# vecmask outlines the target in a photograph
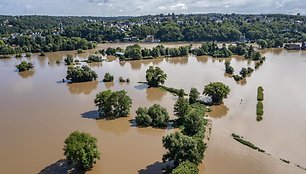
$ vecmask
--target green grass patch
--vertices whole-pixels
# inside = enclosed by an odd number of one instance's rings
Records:
[[[264,111],[263,110],[263,102],[262,101],[258,101],[257,103],[256,110],[256,114],[259,115],[263,115]]]
[[[259,101],[263,101],[264,99],[264,92],[263,94],[264,90],[263,87],[259,86],[257,92],[257,100]]]
[[[265,153],[265,150],[261,149],[253,144],[253,143],[250,142],[245,140],[244,139],[243,137],[236,134],[232,133],[232,137],[237,141],[244,145],[245,145],[251,148],[260,152]]]
[[[183,89],[178,89],[174,88],[161,85],[159,85],[159,89],[160,88],[169,92],[175,95],[180,96],[184,96],[189,95],[185,93]]]

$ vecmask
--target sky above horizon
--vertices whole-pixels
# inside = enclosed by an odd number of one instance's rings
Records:
[[[199,13],[241,13],[246,14],[271,13],[294,14],[300,13],[306,16],[306,0],[0,0],[0,15],[44,15],[67,16],[134,16],[151,14],[184,13],[190,13],[194,14]]]

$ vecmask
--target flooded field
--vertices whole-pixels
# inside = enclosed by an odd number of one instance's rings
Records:
[[[213,111],[209,114],[213,120],[213,129],[203,163],[199,166],[201,174],[233,174],[242,173],[285,174],[292,173],[301,174],[306,172],[293,164],[297,164],[306,167],[306,109],[305,105],[306,101],[306,52],[290,52],[280,49],[275,49],[262,52],[268,58],[263,65],[244,81],[238,83],[224,74],[224,60],[205,57],[162,58],[151,60],[120,62],[112,57],[108,62],[89,64],[99,75],[98,81],[74,84],[61,83],[65,77],[67,68],[62,61],[68,53],[81,60],[87,58],[89,52],[80,55],[70,52],[47,53],[46,57],[40,57],[35,54],[30,58],[15,59],[0,59],[0,76],[2,80],[0,89],[0,165],[1,173],[17,174],[22,173],[60,173],[65,171],[65,166],[61,166],[64,140],[74,130],[86,131],[98,138],[98,147],[102,153],[101,158],[90,173],[95,174],[110,174],[159,173],[163,166],[161,162],[162,156],[165,151],[162,145],[162,137],[174,131],[170,130],[147,128],[137,128],[131,121],[135,116],[136,109],[140,106],[150,106],[157,102],[167,108],[169,113],[173,117],[173,106],[177,98],[171,94],[159,89],[149,88],[136,82],[145,81],[145,71],[151,65],[157,65],[166,72],[168,76],[165,85],[170,87],[181,88],[188,92],[191,87],[196,87],[201,93],[206,84],[213,81],[220,81],[230,86],[231,93],[221,106],[213,107]],[[133,100],[131,116],[110,121],[102,120],[94,120],[97,115],[93,100],[96,94],[105,89],[119,90],[124,89]],[[263,86],[265,93],[263,121],[256,122],[256,103],[257,89],[259,85]],[[255,151],[243,145],[232,139],[231,133],[238,134],[268,152],[271,156]],[[231,62],[236,74],[240,71],[241,67],[254,67],[254,62],[244,60],[240,57],[233,57]],[[34,70],[23,73],[17,73],[14,66],[25,59],[34,63]],[[101,82],[106,71],[112,73],[115,79],[114,83],[105,83]],[[128,84],[118,82],[119,75],[132,81]],[[283,158],[292,162],[288,164],[278,160]],[[117,44],[112,47],[125,47],[127,44]],[[105,48],[110,45],[98,45],[98,49]],[[165,46],[179,46],[176,44],[165,44]],[[61,64],[57,65],[55,60],[60,60]],[[146,44],[145,47],[152,47],[152,44]]]

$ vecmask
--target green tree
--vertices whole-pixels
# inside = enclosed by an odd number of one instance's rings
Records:
[[[234,73],[234,69],[231,65],[230,67],[230,62],[229,61],[225,61],[225,72],[229,74],[233,74]]]
[[[245,78],[248,73],[247,69],[246,68],[242,68],[240,72],[239,72],[242,77]]]
[[[71,55],[67,55],[67,56],[64,60],[65,64],[68,65],[72,65],[73,63],[73,56]]]
[[[142,126],[145,127],[152,125],[152,119],[148,114],[148,109],[146,107],[142,108],[144,107],[139,107],[137,111],[136,110],[137,117],[136,115],[135,120],[138,126]]]
[[[24,61],[23,61],[18,65],[16,65],[16,69],[17,68],[19,72],[26,71],[27,71],[33,68],[34,67],[32,63]]]
[[[191,104],[196,103],[200,93],[199,93],[197,89],[192,87],[189,94],[189,104]]]
[[[93,54],[91,54],[90,56],[89,54],[88,61],[91,62],[102,62],[103,61],[102,56]]]
[[[196,164],[195,166],[195,164],[188,161],[185,161],[181,163],[170,173],[173,174],[197,174],[199,173],[199,169],[198,168]]]
[[[99,116],[102,118],[110,119],[122,117],[126,116],[130,113],[130,109],[132,104],[132,100],[131,99],[124,90],[118,91],[105,90],[97,94],[95,99],[94,100],[95,105],[98,107]]]
[[[206,146],[202,142],[197,140],[196,138],[190,137],[179,132],[174,132],[162,138],[163,146],[167,149],[167,153],[163,155],[163,160],[164,162],[169,161],[173,161],[174,165],[177,166],[181,163],[185,161],[190,161],[191,163],[198,164],[201,162],[204,156],[203,151],[204,153],[203,147],[205,147]]]
[[[150,66],[148,70],[147,68],[146,74],[146,78],[147,82],[150,87],[158,87],[160,83],[161,84],[165,84],[164,83],[167,77],[167,74],[164,73],[163,70],[162,70],[158,67],[156,67]]]
[[[89,81],[96,80],[98,77],[95,71],[91,70],[90,67],[86,66],[81,66],[83,67],[76,66],[78,67],[69,67],[67,71],[67,75],[66,78],[67,80],[71,80],[71,82],[84,82]]]
[[[127,58],[136,59],[138,60],[142,58],[142,55],[141,48],[138,44],[134,44],[134,45],[127,46],[126,50],[125,51],[124,56]]]
[[[103,82],[113,82],[114,77],[109,73],[106,73],[104,76]]]
[[[107,48],[106,53],[108,55],[115,55],[116,51],[114,48],[109,48],[111,47]]]
[[[166,108],[163,107],[158,104],[155,104],[148,109],[148,114],[152,119],[152,126],[155,127],[163,127],[167,126],[168,121],[169,119],[169,115],[166,109]]]
[[[148,110],[145,106],[144,108],[140,107],[136,112],[137,115],[135,119],[136,119],[136,121],[137,125],[147,127],[147,126],[158,127],[166,127],[169,119],[169,115],[166,109],[162,107],[158,104],[154,104],[153,106],[149,107],[149,109]]]
[[[268,45],[267,41],[266,41],[262,39],[258,39],[257,42],[257,44],[262,48],[260,49],[264,49],[268,47]]]
[[[182,131],[184,135],[193,136],[204,137],[204,136],[206,121],[204,118],[205,113],[205,109],[202,105],[198,104],[200,106],[195,106],[186,116],[184,121],[182,124],[183,129]]]
[[[189,104],[188,100],[183,97],[179,97],[179,98],[176,102],[174,106],[174,114],[177,118],[178,116],[177,122],[178,126],[181,126],[185,120],[187,115],[189,112],[191,108]]]
[[[230,92],[230,87],[220,82],[211,82],[211,83],[205,86],[203,94],[204,94],[211,97],[212,98],[212,102],[216,104],[221,103],[223,99],[227,97],[227,96]]]
[[[68,138],[66,138],[64,148],[64,155],[65,155],[67,159],[69,164],[71,164],[75,167],[82,170],[90,170],[94,165],[99,158],[100,160],[100,153],[98,150],[97,144],[97,140],[96,138],[91,136],[90,134],[77,131],[74,131],[74,132],[70,134]]]

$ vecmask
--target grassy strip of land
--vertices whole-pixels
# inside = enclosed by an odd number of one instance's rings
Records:
[[[163,85],[159,85],[159,89],[160,88],[169,92],[175,95],[180,96],[184,96],[189,95],[185,93],[183,89],[178,89],[170,87],[165,86]]]
[[[257,121],[261,121],[263,118],[263,113],[264,113],[263,109],[263,105],[262,101],[258,101],[256,108],[257,120]]]
[[[259,86],[257,92],[257,99],[258,103],[257,101],[256,112],[257,116],[256,120],[259,121],[261,121],[263,119],[263,115],[264,111],[263,112],[263,108],[264,92],[263,94],[264,90],[262,86]]]
[[[264,99],[264,92],[263,94],[264,90],[262,86],[259,86],[257,92],[257,100],[259,101],[263,101]]]
[[[252,143],[248,141],[244,140],[244,138],[243,137],[238,135],[234,133],[232,133],[232,137],[237,141],[244,145],[245,145],[253,149],[266,154],[270,156],[271,155],[264,150],[256,146]],[[282,161],[285,163],[289,164],[292,163],[288,160],[281,158],[278,159]],[[302,167],[301,165],[295,164],[293,164],[297,167],[301,169],[306,171],[306,168]]]
[[[244,139],[243,137],[238,135],[234,133],[232,133],[232,137],[237,141],[244,145],[245,145],[251,148],[260,152],[265,153],[265,150],[261,149],[250,142],[245,140]]]
[[[178,89],[170,87],[165,86],[163,85],[159,85],[158,87],[163,90],[167,91],[173,94],[173,95],[180,96],[187,96],[188,94],[187,95],[183,89]],[[139,82],[137,83],[144,84],[149,84],[146,82]]]

